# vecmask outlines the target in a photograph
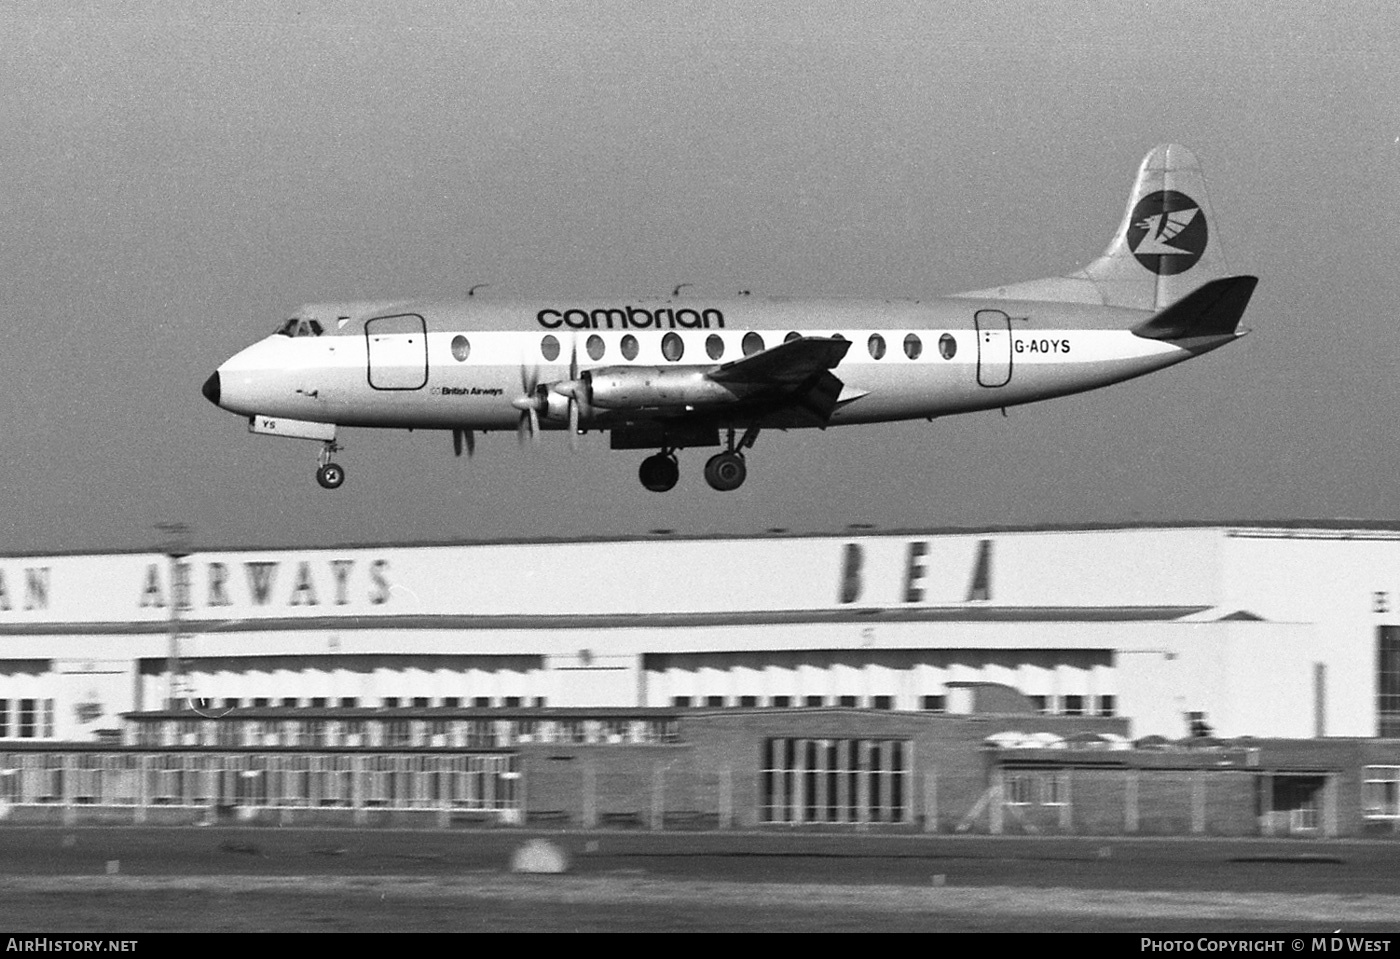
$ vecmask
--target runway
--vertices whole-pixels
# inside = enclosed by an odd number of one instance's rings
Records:
[[[1400,927],[1400,859],[1389,842],[1035,839],[893,835],[432,832],[267,829],[7,828],[0,832],[0,924],[15,931],[634,931],[1280,931],[1385,930]],[[564,875],[515,875],[508,870],[511,852],[531,836],[544,836],[566,853],[570,870]]]

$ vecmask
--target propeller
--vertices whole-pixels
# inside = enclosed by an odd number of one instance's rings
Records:
[[[580,420],[580,411],[577,390],[575,389],[567,393],[568,432],[569,444],[571,452],[577,452]],[[571,387],[578,382],[577,336],[574,336],[572,346],[570,363],[569,384]]]
[[[475,435],[474,430],[459,428],[452,429],[454,451],[456,456],[461,457],[465,445],[469,458],[475,453]]]
[[[522,412],[517,426],[517,434],[521,445],[525,444],[527,436],[533,441],[538,442],[540,408],[548,401],[542,396],[537,384],[538,370],[534,367],[527,368],[522,362],[521,369],[522,395],[512,402],[512,406]]]

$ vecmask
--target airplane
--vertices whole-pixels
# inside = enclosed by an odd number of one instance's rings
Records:
[[[1238,326],[1258,278],[1228,273],[1198,159],[1180,144],[1158,145],[1142,160],[1122,221],[1102,255],[1074,273],[930,299],[806,299],[745,294],[722,300],[674,292],[668,299],[569,297],[497,302],[471,295],[459,302],[379,301],[304,306],[271,334],[224,361],[201,387],[209,402],[248,419],[250,432],[321,442],[316,480],[328,490],[341,486],[346,472],[333,459],[341,427],[451,430],[455,454],[474,452],[477,432],[516,431],[523,442],[545,431],[566,430],[573,446],[582,432],[607,431],[616,450],[657,450],[640,462],[639,479],[647,490],[666,492],[679,481],[677,449],[722,447],[704,464],[704,478],[718,492],[739,489],[747,475],[746,455],[761,432],[934,418],[1025,404],[1095,389],[1159,370],[1223,346],[1248,332]]]

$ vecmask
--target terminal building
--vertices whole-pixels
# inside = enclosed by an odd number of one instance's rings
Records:
[[[195,702],[206,716],[234,710],[467,710],[635,710],[856,709],[963,714],[967,690],[988,682],[1019,691],[1044,717],[1114,719],[1130,736],[1176,739],[1207,729],[1218,738],[1391,737],[1400,733],[1400,523],[1289,523],[884,532],[857,528],[831,534],[685,538],[662,534],[628,539],[0,557],[0,740],[112,741],[125,716]]]

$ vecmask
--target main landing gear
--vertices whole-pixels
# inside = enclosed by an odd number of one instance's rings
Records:
[[[345,479],[345,471],[341,466],[331,461],[332,454],[343,448],[333,440],[324,442],[318,457],[319,466],[316,472],[317,481],[324,489],[337,489],[342,485]]]
[[[673,488],[678,481],[679,471],[677,459],[672,450],[663,448],[660,452],[644,459],[639,470],[639,479],[646,489],[656,492],[664,492]]]
[[[728,430],[727,450],[713,456],[706,462],[703,473],[706,481],[713,489],[723,492],[737,490],[744,482],[748,473],[743,450],[752,446],[759,432],[758,427],[750,427],[736,445],[734,428]],[[655,492],[666,492],[676,485],[679,475],[678,461],[672,448],[663,448],[660,452],[644,459],[639,470],[639,478],[644,487]]]

